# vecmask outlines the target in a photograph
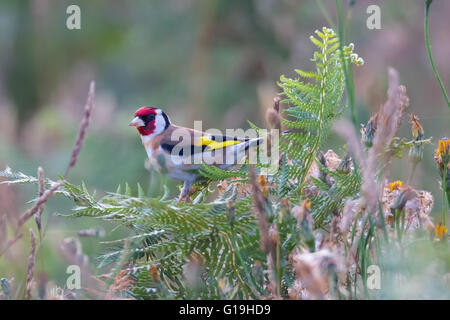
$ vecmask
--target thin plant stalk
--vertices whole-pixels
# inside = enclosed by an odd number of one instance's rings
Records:
[[[442,181],[442,223],[445,228],[446,225],[446,190],[447,192],[446,184],[447,168],[448,164],[444,164],[443,176]]]
[[[276,264],[277,282],[277,293],[278,297],[281,297],[281,285],[282,277],[280,263],[280,238],[278,235],[277,239],[276,250]]]
[[[443,94],[448,107],[450,108],[450,100],[448,96],[444,86],[441,80],[435,65],[432,55],[429,40],[428,24],[429,8],[431,4],[432,0],[427,0],[425,6],[424,28],[424,32],[426,47],[429,59],[435,76],[437,80],[441,90]]]
[[[349,106],[350,104],[351,118],[352,122],[355,128],[357,128],[357,121],[355,113],[354,98],[354,91],[353,84],[350,78],[348,73],[347,64],[345,60],[343,49],[343,27],[341,7],[341,0],[336,0],[336,6],[338,25],[338,30],[339,44],[341,59],[342,60],[344,77],[347,91]]]
[[[317,4],[320,10],[330,26],[334,29],[336,29],[336,28],[333,22],[324,5],[322,1],[323,0],[316,0],[316,4]]]
[[[80,124],[80,128],[73,147],[70,161],[65,171],[64,178],[67,178],[70,169],[75,166],[80,152],[83,145],[83,143],[89,123],[95,97],[95,82],[91,81],[89,89],[88,95],[82,120]]]
[[[355,110],[353,78],[352,72],[348,73],[347,67],[343,51],[343,34],[341,6],[340,0],[336,0],[336,6],[338,22],[338,29],[339,45],[341,58],[343,65],[343,70],[346,87],[347,91],[351,114],[351,118],[354,128],[358,128]],[[360,178],[359,174],[357,170],[357,165],[355,160],[352,156],[352,160],[354,168],[354,172],[359,182],[360,182]]]
[[[30,253],[28,261],[27,271],[26,278],[26,291],[25,296],[26,300],[30,300],[31,298],[31,294],[32,286],[34,271],[35,264],[36,250],[36,243],[34,234],[32,229],[30,228],[29,233],[30,231]]]
[[[412,181],[417,167],[418,162],[414,162],[413,165],[413,167],[412,167],[410,175],[407,181],[408,186]]]

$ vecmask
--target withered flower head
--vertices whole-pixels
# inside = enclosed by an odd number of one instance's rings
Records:
[[[423,138],[424,132],[422,125],[419,123],[419,119],[416,115],[412,114],[410,114],[411,131],[414,138],[414,139],[419,140],[420,140]]]
[[[414,139],[414,141],[420,141],[422,140],[424,136],[424,132],[423,128],[419,122],[419,118],[413,114],[410,114],[411,131]],[[409,157],[414,164],[416,164],[422,160],[423,158],[423,145],[419,143],[414,143],[410,148],[409,153]]]
[[[410,159],[413,163],[417,163],[421,161],[423,158],[423,145],[421,144],[413,144],[410,149],[408,154]]]
[[[299,212],[299,216],[298,217],[300,221],[304,220],[306,215],[308,215],[310,211],[311,207],[311,202],[307,201],[308,200],[303,200],[303,201],[300,208]]]
[[[343,160],[340,163],[336,170],[337,172],[341,173],[345,173],[345,174],[349,173],[352,169],[352,159],[348,153]]]
[[[269,128],[272,129],[276,129],[280,130],[281,128],[281,124],[280,109],[279,105],[281,100],[279,96],[274,98],[274,103],[273,107],[268,109],[266,113],[266,120]]]
[[[290,207],[290,203],[288,199],[284,197],[285,198],[281,198],[280,201],[280,207],[284,209],[288,209]]]
[[[149,269],[149,272],[151,277],[154,282],[158,282],[160,280],[159,276],[159,272],[158,271],[157,266],[152,264]]]
[[[272,247],[275,247],[278,241],[279,241],[279,237],[276,225],[274,224],[272,224],[269,229],[268,236],[269,236],[269,240],[271,243]]]
[[[406,202],[412,199],[416,196],[416,192],[410,187],[408,186],[399,194],[394,203],[392,207],[393,209],[402,210],[404,209]]]
[[[371,117],[366,125],[366,126],[361,125],[361,129],[362,141],[367,147],[371,147],[373,145],[373,141],[375,133],[377,129],[378,123],[379,114],[377,113]]]
[[[261,193],[266,197],[268,196],[268,186],[264,175],[262,174],[260,174],[259,177],[259,181]]]
[[[292,214],[300,224],[305,224],[310,227],[311,230],[313,226],[313,219],[310,213],[311,207],[311,202],[305,200],[304,199],[300,206],[295,206],[292,210]]]

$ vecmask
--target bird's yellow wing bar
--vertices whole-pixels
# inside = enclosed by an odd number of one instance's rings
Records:
[[[227,140],[220,142],[215,141],[207,137],[203,136],[201,137],[200,137],[194,141],[194,145],[197,146],[206,146],[208,147],[208,151],[218,149],[224,148],[228,146],[237,144],[242,142],[243,141],[235,140]]]

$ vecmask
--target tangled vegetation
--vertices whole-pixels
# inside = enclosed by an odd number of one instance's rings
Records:
[[[76,186],[62,177],[56,182],[40,175],[36,178],[8,168],[0,173],[7,184],[38,184],[39,192],[35,205],[23,216],[22,225],[34,214],[37,224],[46,198],[54,194],[69,198],[74,204],[73,211],[60,213],[68,218],[87,217],[109,221],[132,232],[129,237],[104,243],[106,252],[98,258],[98,267],[110,267],[111,272],[102,279],[96,277],[101,284],[85,283],[77,293],[80,297],[103,298],[169,299],[288,299],[448,298],[450,256],[445,218],[445,201],[442,222],[433,222],[429,215],[433,205],[433,196],[427,191],[415,189],[405,181],[387,182],[398,178],[389,176],[389,165],[407,149],[409,159],[416,165],[429,150],[423,148],[432,141],[426,138],[417,116],[410,115],[411,138],[398,138],[397,133],[409,105],[405,87],[399,85],[397,72],[390,68],[387,101],[361,130],[361,140],[354,132],[354,125],[344,120],[338,120],[346,108],[342,100],[350,65],[363,65],[363,60],[353,51],[354,45],[343,46],[333,29],[323,28],[310,38],[317,50],[313,57],[315,71],[296,70],[298,77],[291,79],[281,75],[279,84],[281,91],[268,115],[270,129],[286,129],[279,142],[280,156],[277,173],[264,174],[264,165],[244,165],[239,171],[224,171],[203,166],[203,174],[210,182],[208,187],[199,186],[190,203],[176,204],[176,199],[169,198],[169,191],[158,197],[148,197],[139,184],[135,189],[128,184],[99,198],[84,185]],[[436,151],[436,162],[443,178],[443,194],[449,197],[450,189],[449,173],[450,141],[442,138]],[[322,149],[330,130],[335,130],[347,143],[340,156],[335,151]],[[216,193],[211,190],[218,183]]]

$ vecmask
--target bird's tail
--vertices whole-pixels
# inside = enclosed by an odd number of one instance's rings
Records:
[[[249,139],[244,142],[245,144],[245,150],[246,152],[249,148],[258,146],[262,143],[264,138],[262,137],[257,138]]]

